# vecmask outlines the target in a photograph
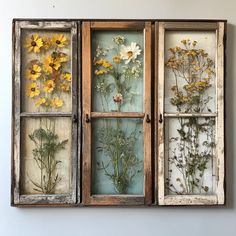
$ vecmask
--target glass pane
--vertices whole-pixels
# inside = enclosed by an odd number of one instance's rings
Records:
[[[166,195],[185,194],[189,195],[198,194],[213,194],[215,191],[215,185],[216,181],[215,176],[215,148],[216,144],[215,135],[215,118],[198,118],[192,117],[190,118],[170,118],[165,120],[165,156],[166,190]]]
[[[107,119],[102,118],[94,120],[92,126],[93,130],[92,139],[92,194],[138,194],[143,195],[143,142],[142,119],[116,119],[118,118]]]
[[[165,112],[183,112],[187,113],[196,112],[215,112],[216,108],[215,99],[215,90],[216,83],[215,70],[216,38],[215,31],[166,31],[165,44]]]
[[[25,118],[22,120],[21,139],[21,194],[62,194],[71,192],[71,184],[70,180],[71,172],[71,122],[70,118]]]
[[[92,35],[92,54],[93,60],[92,83],[92,107],[93,111],[97,111],[108,112],[112,111],[123,112],[127,111],[132,112],[139,112],[143,111],[143,73],[144,63],[143,59],[144,53],[144,46],[143,31],[94,31]]]
[[[71,45],[70,32],[64,31],[28,30],[23,30],[22,37],[22,67],[21,71],[22,91],[22,110],[28,112],[38,112],[61,111],[67,112],[71,111]]]

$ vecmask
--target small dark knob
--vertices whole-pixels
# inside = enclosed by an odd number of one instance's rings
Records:
[[[162,123],[163,122],[162,115],[163,114],[160,114],[159,121],[159,123]]]
[[[146,116],[146,122],[149,123],[151,122],[151,120],[148,114]]]
[[[78,121],[77,115],[74,114],[73,117],[73,119],[72,119],[74,123],[77,123]]]
[[[89,123],[90,121],[89,115],[87,114],[86,113],[85,119],[86,123]]]

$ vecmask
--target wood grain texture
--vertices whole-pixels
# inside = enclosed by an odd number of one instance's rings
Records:
[[[143,30],[145,26],[145,22],[129,21],[92,21],[91,24],[91,28],[98,30],[118,30]]]
[[[217,62],[216,67],[217,73],[216,71],[217,85],[217,109],[218,115],[216,119],[216,124],[217,134],[216,138],[217,142],[216,148],[217,158],[217,166],[218,180],[216,192],[217,196],[218,204],[223,204],[225,203],[225,199],[224,180],[225,176],[224,169],[225,169],[224,165],[224,50],[225,52],[224,46],[225,48],[224,41],[224,35],[225,31],[224,26],[225,25],[222,21],[218,23],[217,36]]]
[[[144,110],[146,118],[145,118],[143,122],[144,144],[144,182],[145,204],[149,206],[152,202],[152,170],[151,165],[152,161],[151,148],[152,139],[151,132],[151,122],[147,122],[147,120],[148,116],[152,121],[151,106],[151,77],[152,73],[151,62],[151,41],[152,43],[151,34],[151,22],[146,22],[145,24],[144,33],[145,41],[144,39],[145,46],[144,55],[145,53],[144,64]]]
[[[145,114],[146,113],[138,112],[91,112],[91,118],[144,118]]]
[[[87,113],[90,117],[91,109],[91,73],[92,67],[91,69],[92,64],[91,57],[91,29],[90,22],[83,22],[82,25],[82,82],[82,107],[83,111],[82,116],[83,138],[82,155],[82,164],[83,162],[82,169],[82,203],[86,205],[89,201],[91,190],[91,133],[91,122],[86,122],[86,117]]]

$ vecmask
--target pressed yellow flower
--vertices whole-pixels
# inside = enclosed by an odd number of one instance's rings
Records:
[[[70,90],[70,85],[67,83],[64,83],[60,84],[60,87],[63,92],[69,92]]]
[[[61,53],[63,52],[59,53],[58,53],[57,57],[58,55],[58,60],[61,62],[67,62],[69,59],[68,55],[65,53]]]
[[[121,62],[121,56],[117,55],[115,56],[113,56],[113,61],[118,64]]]
[[[54,69],[55,71],[59,71],[58,70],[61,66],[61,65],[60,61],[56,58],[51,56],[48,56],[44,61],[44,68],[47,73],[53,73]]]
[[[69,81],[71,81],[71,73],[67,72],[65,72],[61,74],[61,78],[64,80]]]
[[[39,65],[35,64],[34,64],[29,68],[27,69],[26,74],[26,78],[30,80],[37,80],[41,75],[41,67]]]
[[[58,47],[61,48],[65,47],[67,43],[67,39],[64,34],[55,34],[52,39],[53,44]]]
[[[26,40],[25,46],[28,50],[28,52],[34,51],[32,52],[36,53],[39,53],[42,46],[43,46],[43,42],[42,38],[40,38],[38,34],[34,34],[32,35],[28,38]]]
[[[105,70],[95,70],[95,74],[98,75],[103,75],[107,73],[107,71]]]
[[[52,45],[51,38],[47,37],[44,37],[42,38],[43,42],[43,48],[46,50],[48,50],[51,46]]]
[[[45,92],[51,93],[54,89],[56,84],[55,83],[53,80],[47,80],[46,82],[45,80],[43,87]]]
[[[57,97],[56,97],[52,99],[50,104],[52,107],[59,108],[63,105],[63,100]]]
[[[34,82],[34,83],[29,84],[27,87],[27,93],[26,91],[27,96],[32,98],[38,96],[40,93],[40,91],[38,87],[37,83]]]
[[[38,106],[42,105],[46,103],[46,99],[42,97],[38,99],[37,99],[35,103],[36,106]]]
[[[113,67],[113,66],[109,61],[105,60],[104,59],[102,66],[105,68],[112,69]]]
[[[102,59],[98,59],[100,60],[95,60],[94,63],[94,65],[102,65],[104,60]]]

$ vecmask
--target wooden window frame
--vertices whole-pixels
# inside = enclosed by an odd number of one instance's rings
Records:
[[[12,111],[12,192],[11,203],[13,206],[36,205],[40,206],[73,205],[80,199],[80,180],[79,176],[80,170],[79,160],[80,154],[80,140],[77,138],[80,137],[80,96],[78,96],[78,91],[80,91],[80,82],[78,82],[78,73],[80,70],[80,63],[78,63],[77,55],[80,55],[80,37],[79,33],[80,25],[79,21],[64,21],[60,20],[56,21],[50,20],[41,20],[37,21],[25,20],[13,21],[13,76]],[[22,52],[21,53],[22,44],[21,32],[25,29],[34,30],[68,30],[71,34],[71,61],[72,83],[72,90],[71,95],[72,105],[71,112],[22,112],[21,107],[21,62]],[[64,117],[70,118],[72,123],[71,136],[72,140],[71,151],[71,174],[70,178],[71,186],[71,192],[67,194],[33,194],[21,195],[21,154],[20,140],[21,134],[21,119],[24,117],[33,118],[42,117],[46,118],[49,117],[53,117],[57,118]]]
[[[156,73],[155,77],[156,81],[155,92],[156,90],[155,101],[156,126],[155,128],[156,160],[155,171],[156,175],[155,178],[156,200],[158,200],[158,205],[221,205],[225,203],[225,199],[224,180],[225,176],[224,138],[224,64],[225,42],[225,35],[226,23],[222,21],[212,22],[164,21],[155,22],[155,53]],[[215,30],[216,34],[216,92],[216,98],[217,108],[216,113],[207,114],[180,114],[184,117],[189,117],[193,116],[202,117],[215,117],[216,121],[216,138],[217,142],[216,151],[216,167],[217,179],[216,177],[217,185],[215,194],[209,195],[165,195],[165,170],[164,137],[164,124],[165,117],[176,117],[176,114],[164,114],[164,60],[165,30],[192,30],[190,31],[199,30]]]
[[[151,156],[151,123],[146,121],[149,115],[151,119],[151,22],[137,21],[90,21],[82,22],[82,49],[83,53],[82,58],[82,95],[83,99],[82,112],[83,142],[82,189],[82,203],[86,205],[148,205],[152,203],[152,189]],[[92,69],[91,34],[92,30],[143,30],[145,39],[144,52],[144,65],[144,109],[143,113],[141,112],[94,112],[91,111],[91,89]],[[91,162],[92,157],[91,152],[91,119],[100,118],[143,118],[144,148],[144,195],[92,195],[91,190],[91,181],[92,183],[91,170],[92,167]]]

